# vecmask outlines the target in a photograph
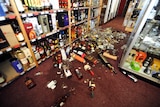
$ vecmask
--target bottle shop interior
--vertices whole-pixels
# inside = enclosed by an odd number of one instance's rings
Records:
[[[136,107],[160,107],[160,103],[159,99],[160,93],[160,10],[160,0],[0,0],[0,107],[83,107]]]

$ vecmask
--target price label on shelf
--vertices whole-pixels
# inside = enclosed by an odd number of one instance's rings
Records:
[[[29,18],[31,16],[33,16],[33,13],[28,13]]]
[[[22,75],[25,73],[25,72],[24,71],[19,74]]]
[[[37,39],[32,39],[31,42],[35,42],[36,40]]]
[[[8,52],[12,50],[12,48],[7,48],[6,51]]]
[[[44,13],[45,12],[41,12],[42,16]]]
[[[39,40],[42,38],[40,37],[36,38]]]
[[[26,14],[22,14],[21,17],[24,18],[28,16]]]
[[[46,36],[47,37],[53,34],[51,33],[47,33]]]
[[[45,11],[45,14],[49,14],[49,11]]]
[[[22,45],[20,46],[23,46],[27,44],[24,42],[20,44]]]
[[[0,16],[0,21],[6,20],[5,19],[5,17],[3,15],[1,18]]]

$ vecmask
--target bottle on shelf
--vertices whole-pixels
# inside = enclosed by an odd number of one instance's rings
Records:
[[[40,54],[36,48],[36,45],[32,45],[32,49],[34,53],[36,59],[39,63],[40,58],[41,58]]]
[[[59,9],[60,8],[60,4],[61,0],[50,0],[51,6],[52,4],[52,9]]]
[[[20,30],[19,26],[17,26],[19,25],[14,22],[16,21],[12,21],[11,25],[12,25],[13,30],[15,31],[15,35],[17,39],[19,42],[23,42],[24,41],[24,37],[21,31]]]
[[[20,13],[24,13],[24,11],[25,11],[21,0],[14,0],[18,10]]]
[[[44,10],[48,10],[52,9],[52,5],[50,4],[49,0],[43,0],[44,8]]]
[[[42,27],[43,33],[47,33],[50,32],[49,24],[47,15],[46,14],[44,15],[40,15],[39,14],[38,19]]]
[[[27,59],[29,63],[29,64],[33,64],[34,63],[31,52],[30,53],[29,47],[28,49],[25,45],[24,47],[21,47],[20,49],[25,55],[25,56]]]
[[[58,12],[57,15],[58,23],[59,27],[64,27],[69,25],[68,13],[66,12]]]
[[[17,57],[20,61],[24,69],[28,69],[29,67],[29,63],[26,57],[25,58],[25,54],[20,50],[17,50],[15,53]]]
[[[45,54],[45,50],[44,50],[42,42],[41,41],[41,44],[39,40],[37,43],[36,49],[39,53],[42,60],[44,60],[44,59],[46,55]]]
[[[38,15],[31,15],[33,16],[29,16],[23,19],[24,21],[24,23],[31,23],[36,34],[36,36],[39,36],[43,33],[42,26],[39,22],[38,19]]]
[[[44,49],[47,57],[49,57],[51,53],[51,46],[50,48],[49,44],[47,40],[44,40]]]

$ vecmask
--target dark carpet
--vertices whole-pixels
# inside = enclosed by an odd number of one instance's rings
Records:
[[[126,39],[118,44],[117,45],[119,46],[118,55],[119,56],[118,61],[114,61],[109,59],[108,60],[115,68],[118,73],[116,74],[111,72],[100,62],[96,65],[91,68],[95,72],[95,76],[91,76],[88,72],[84,71],[83,64],[77,61],[70,62],[71,71],[73,75],[70,79],[65,78],[60,78],[60,75],[55,74],[59,68],[54,68],[52,64],[52,58],[48,59],[41,64],[40,64],[38,68],[35,68],[25,74],[21,76],[10,84],[6,86],[0,90],[0,107],[51,107],[57,100],[59,98],[69,91],[72,87],[76,90],[71,93],[70,97],[69,97],[63,107],[160,107],[160,91],[159,87],[140,78],[137,83],[135,83],[121,73],[118,67],[118,62],[119,62],[122,51],[120,48],[124,44],[126,43],[127,39]],[[103,25],[103,27],[112,27],[120,31],[124,31],[124,27],[122,27],[123,19],[122,17],[118,17]],[[88,87],[88,83],[84,82],[91,78],[94,78],[96,86],[94,93],[94,97],[92,99],[90,96],[90,92]],[[36,84],[35,88],[29,89],[25,86],[24,81],[27,76],[33,78]],[[83,75],[83,80],[78,80],[74,73],[73,69],[79,68]],[[57,80],[57,84],[54,90],[47,88],[47,84],[53,80]],[[41,75],[35,76],[35,72],[36,73],[40,71],[44,73]],[[66,84],[66,88],[62,87]]]

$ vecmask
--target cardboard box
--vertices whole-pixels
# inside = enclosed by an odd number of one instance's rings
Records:
[[[6,25],[0,26],[0,28],[2,31],[10,46],[13,47],[17,45],[18,43],[19,45],[19,43],[12,28],[10,24]]]
[[[47,15],[40,15],[39,14],[38,19],[42,27],[43,33],[47,33],[50,32],[49,27],[48,19]]]
[[[24,27],[29,38],[31,40],[35,38],[36,38],[36,34],[33,28],[32,23],[24,23]]]

